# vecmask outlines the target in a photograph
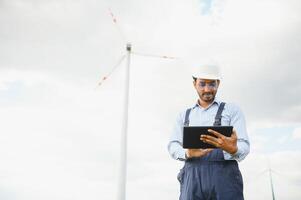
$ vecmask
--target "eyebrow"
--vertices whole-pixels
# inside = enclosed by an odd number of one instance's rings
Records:
[[[216,82],[216,80],[200,80],[200,82],[211,83]]]

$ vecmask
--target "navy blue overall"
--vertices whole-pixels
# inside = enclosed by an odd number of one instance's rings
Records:
[[[221,149],[215,149],[205,156],[197,158],[191,158],[186,160],[184,167],[180,171],[178,175],[178,179],[180,183],[180,200],[243,200],[243,182],[241,174],[236,160],[225,160]],[[225,103],[221,103],[216,114],[215,119],[214,126],[221,126],[221,116]],[[189,127],[189,118],[190,108],[186,112],[185,121],[184,125]]]

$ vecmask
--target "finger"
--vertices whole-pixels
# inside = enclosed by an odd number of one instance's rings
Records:
[[[204,149],[206,150],[206,152],[210,153],[209,152],[213,151],[213,148]]]
[[[220,147],[223,145],[224,141],[224,139],[218,138],[212,137],[214,136],[204,135],[205,136],[201,137],[201,140],[205,142],[206,140],[207,142],[205,143],[208,143],[208,141],[214,142],[215,144],[215,146]]]
[[[213,149],[205,149],[204,152],[203,156],[204,155],[205,155],[211,152]]]
[[[211,129],[208,129],[208,133],[209,132],[220,138],[221,138],[225,137],[220,133]]]
[[[204,139],[212,141],[217,143],[218,142],[218,138],[208,135],[201,135],[201,136],[200,140]]]
[[[198,149],[188,149],[189,153],[194,153],[198,151]]]
[[[206,143],[211,144],[217,147],[220,147],[219,143],[218,143],[214,141],[203,138],[202,141]]]
[[[214,149],[210,148],[205,148],[207,149],[200,149],[201,153],[202,152],[212,151]]]

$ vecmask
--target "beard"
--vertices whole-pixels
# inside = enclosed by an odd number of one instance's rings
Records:
[[[205,102],[209,103],[213,101],[215,97],[215,94],[211,92],[206,92],[208,93],[204,93],[199,95],[202,101],[203,100]]]

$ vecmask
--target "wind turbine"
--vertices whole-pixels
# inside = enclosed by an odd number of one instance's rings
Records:
[[[268,168],[270,183],[272,195],[272,199],[275,200],[275,196],[273,183],[272,174],[272,168],[271,170],[269,159],[268,162]]]
[[[269,179],[271,190],[272,196],[272,200],[273,200],[277,199],[275,197],[274,186],[273,182],[272,173],[273,173],[277,174],[276,173],[275,171],[271,169],[270,161],[269,160],[267,156],[266,160],[267,158],[267,162],[268,168],[266,168],[259,173],[254,177],[253,176],[253,180],[255,180],[259,177],[260,177],[265,174],[268,173]]]
[[[126,72],[125,85],[124,89],[125,91],[124,96],[123,119],[121,136],[120,153],[119,177],[118,182],[117,200],[125,200],[126,198],[126,188],[127,166],[127,142],[128,118],[129,96],[130,77],[130,73],[131,55],[133,54],[138,56],[142,56],[155,57],[165,59],[176,59],[176,57],[164,56],[148,54],[135,52],[132,51],[132,45],[130,42],[126,42],[126,54],[121,57],[113,68],[107,76],[104,76],[98,84],[99,87],[105,80],[106,80],[122,62],[126,57]],[[113,22],[116,26],[122,38],[126,41],[124,35],[119,26],[116,18],[112,11],[109,8],[109,13],[111,17]]]

